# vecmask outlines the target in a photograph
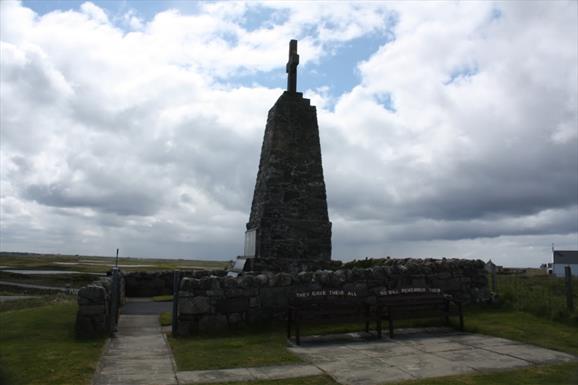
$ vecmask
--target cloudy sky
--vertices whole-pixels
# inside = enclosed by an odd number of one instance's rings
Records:
[[[345,260],[368,256],[489,258],[508,266],[536,266],[550,258],[552,242],[559,249],[578,249],[578,10],[576,1],[488,2],[265,2],[202,3],[178,1],[2,1],[1,6],[1,175],[1,250],[111,255],[118,246],[123,256],[231,259],[242,253],[267,113],[285,87],[288,40],[298,38],[300,59],[298,89],[317,106],[330,219],[333,223],[333,258]]]

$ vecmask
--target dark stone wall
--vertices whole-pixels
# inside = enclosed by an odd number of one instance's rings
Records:
[[[246,258],[247,262],[244,269],[245,272],[269,272],[276,273],[280,272],[293,273],[298,273],[304,271],[329,270],[335,270],[339,268],[344,264],[340,261],[328,260],[312,260],[304,259],[282,258],[268,258],[262,257],[260,258]]]
[[[162,295],[169,295],[173,294],[173,271],[158,271],[154,272],[132,272],[124,273],[124,277],[126,284],[126,296],[131,297],[150,297]],[[197,271],[181,271],[181,277],[191,277],[200,278],[211,275],[216,276],[226,276],[226,270],[199,270]]]
[[[299,93],[284,92],[269,112],[261,153],[260,162],[249,221],[246,226],[247,230],[257,228],[256,243],[256,257],[296,259],[331,260],[331,223],[328,217],[325,186],[323,174],[316,109]]]
[[[99,279],[99,280],[79,289],[77,297],[78,308],[75,325],[75,333],[78,338],[90,338],[109,335],[110,331],[111,304],[112,288],[112,277],[108,276]],[[125,283],[122,273],[120,276],[120,300],[119,307],[125,303],[126,294],[125,289]]]
[[[389,259],[381,266],[334,270],[321,270],[313,272],[287,273],[245,273],[237,278],[209,276],[201,278],[186,278],[182,280],[179,292],[179,305],[177,332],[181,335],[190,335],[200,331],[225,328],[229,324],[240,323],[245,316],[248,323],[285,318],[289,299],[297,292],[309,291],[340,290],[355,292],[358,297],[371,302],[381,290],[413,288],[437,288],[467,303],[487,301],[490,297],[487,275],[483,261],[477,260],[444,259],[440,260],[428,259]],[[241,303],[246,309],[246,314],[237,310]]]

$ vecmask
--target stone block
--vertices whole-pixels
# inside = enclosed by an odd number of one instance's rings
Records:
[[[290,289],[287,287],[277,287],[275,288],[262,288],[260,292],[261,300],[261,308],[287,308],[288,304],[288,294]]]
[[[269,281],[269,286],[272,287],[284,287],[289,286],[292,284],[293,280],[291,275],[287,273],[279,273],[277,274],[272,276]]]
[[[311,283],[314,279],[314,274],[311,272],[305,272],[305,271],[297,274],[296,281],[299,283],[306,283],[304,284]]]
[[[212,307],[211,302],[209,297],[204,296],[202,297],[184,298],[179,300],[179,313],[188,314],[206,314],[212,312]]]
[[[107,301],[107,293],[105,289],[101,286],[93,285],[89,285],[79,289],[78,296],[78,305],[101,304],[105,304]]]
[[[213,297],[223,297],[225,294],[225,290],[221,289],[217,289],[215,290],[207,290],[206,292],[206,296]]]
[[[257,285],[260,287],[264,287],[268,286],[269,281],[269,277],[265,274],[258,274],[256,277]]]
[[[250,297],[249,300],[249,307],[251,308],[255,308],[260,306],[260,301],[258,297]]]
[[[226,289],[237,288],[238,286],[238,282],[237,278],[233,277],[226,277],[223,281],[223,287]]]
[[[238,278],[238,283],[239,287],[244,288],[258,287],[256,278],[252,275],[243,275]]]
[[[84,306],[79,306],[78,310],[78,314],[83,315],[108,314],[108,307],[103,305],[82,305]]]

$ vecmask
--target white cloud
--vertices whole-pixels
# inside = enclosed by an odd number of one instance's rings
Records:
[[[100,23],[108,23],[109,21],[107,16],[103,9],[97,6],[91,2],[85,2],[80,6],[81,11],[90,18]]]
[[[84,2],[79,11],[53,12],[39,16],[17,2],[1,2],[1,141],[0,166],[2,249],[102,254],[116,244],[132,255],[231,258],[241,251],[244,225],[247,221],[267,112],[282,90],[260,86],[231,86],[239,75],[284,71],[288,38],[298,38],[302,65],[325,62],[341,44],[393,29],[396,39],[383,45],[358,67],[361,82],[346,95],[331,95],[327,86],[304,92],[317,105],[335,253],[337,257],[372,255],[475,255],[498,252],[498,243],[506,250],[520,249],[536,265],[549,246],[548,237],[578,248],[575,220],[578,188],[577,25],[576,2],[490,3],[335,3],[330,5],[297,2],[201,3],[194,14],[168,9],[147,21],[132,9],[119,15],[124,30],[99,6]],[[271,11],[270,19],[249,27],[246,19],[252,11]]]

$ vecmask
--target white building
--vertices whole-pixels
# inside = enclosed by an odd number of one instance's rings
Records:
[[[553,253],[552,274],[558,277],[565,277],[565,266],[571,266],[572,276],[578,276],[578,250],[554,250]]]

